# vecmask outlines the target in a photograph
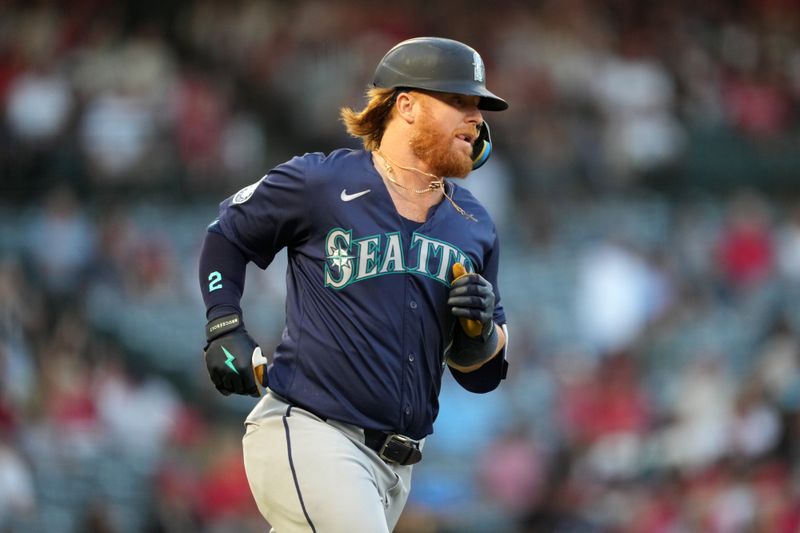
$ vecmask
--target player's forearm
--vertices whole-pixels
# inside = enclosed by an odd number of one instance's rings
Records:
[[[211,320],[227,314],[241,314],[240,302],[244,287],[247,259],[238,248],[219,232],[209,231],[206,235],[201,252],[199,264],[199,280],[202,294],[206,309],[207,319]]]
[[[490,355],[484,359],[471,365],[460,365],[452,360],[452,358],[448,358],[447,365],[461,372],[465,372],[466,373],[474,371],[480,368],[496,357],[497,355],[501,353],[506,343],[506,337],[504,329],[499,326],[495,325],[497,333],[496,340],[496,344],[493,350],[489,351]]]

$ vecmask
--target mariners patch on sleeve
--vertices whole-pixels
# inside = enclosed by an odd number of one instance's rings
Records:
[[[250,199],[261,181],[260,180],[252,184],[243,188],[235,194],[232,200],[232,204],[241,204],[245,202]]]

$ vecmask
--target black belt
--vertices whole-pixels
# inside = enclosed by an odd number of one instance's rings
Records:
[[[364,431],[365,438],[364,444],[378,453],[379,457],[384,460],[402,465],[412,465],[418,463],[423,458],[417,442],[403,435],[387,433],[382,431],[366,429]]]
[[[422,455],[418,442],[410,438],[403,435],[376,430],[368,429],[364,429],[364,444],[376,452],[380,458],[387,462],[396,463],[404,466],[416,464],[421,461]],[[327,422],[327,417],[322,416],[296,402],[286,399],[272,392],[280,400],[304,410]]]

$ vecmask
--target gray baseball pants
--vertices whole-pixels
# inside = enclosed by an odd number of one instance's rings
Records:
[[[403,466],[383,461],[376,452],[364,445],[363,429],[332,420],[324,421],[308,411],[288,404],[269,391],[249,414],[245,422],[246,431],[243,440],[244,463],[251,490],[260,511],[272,528],[271,533],[314,532],[318,533],[391,532],[395,527],[408,497],[413,466]]]

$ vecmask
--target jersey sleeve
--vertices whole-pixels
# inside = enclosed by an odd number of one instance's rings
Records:
[[[263,269],[267,268],[278,251],[287,246],[300,243],[308,236],[310,223],[309,216],[311,195],[307,194],[308,173],[310,166],[310,156],[295,158],[273,169],[259,181],[244,188],[221,203],[218,221],[218,227],[222,234],[239,248],[248,259]]]
[[[499,385],[500,381],[506,377],[508,369],[508,363],[505,357],[508,345],[508,331],[505,313],[501,303],[501,298],[498,283],[499,257],[500,253],[498,236],[495,234],[494,243],[486,258],[484,271],[480,273],[485,279],[491,283],[495,294],[494,322],[502,327],[506,337],[506,342],[501,351],[490,361],[478,369],[471,372],[465,373],[450,367],[451,373],[459,384],[468,391],[476,393],[484,393],[492,391]]]

